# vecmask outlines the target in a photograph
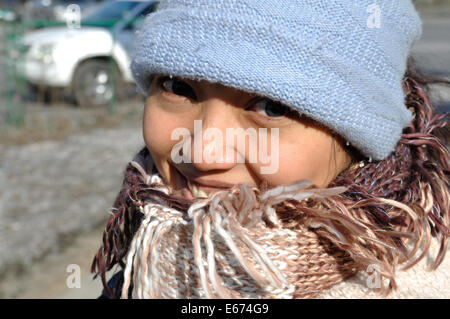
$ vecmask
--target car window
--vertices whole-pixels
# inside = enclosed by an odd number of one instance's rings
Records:
[[[124,18],[135,6],[139,4],[139,2],[129,1],[110,1],[112,2],[107,2],[101,5],[83,19],[85,21],[118,21]]]
[[[157,8],[159,4],[160,3],[156,2],[151,5],[146,7],[139,13],[137,17],[128,22],[125,28],[127,30],[135,30],[139,28],[139,27],[142,23],[147,15],[157,10]]]
[[[139,16],[143,16],[144,17],[156,10],[157,10],[157,8],[159,4],[159,2],[156,2],[150,6],[146,7],[139,15]]]

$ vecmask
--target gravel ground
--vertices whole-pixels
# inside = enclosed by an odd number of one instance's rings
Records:
[[[99,297],[103,288],[100,279],[93,280],[93,276],[90,272],[90,267],[93,257],[97,251],[101,242],[103,226],[95,228],[91,231],[82,233],[82,236],[76,236],[67,248],[60,252],[55,254],[49,254],[44,259],[39,262],[34,263],[32,267],[18,277],[13,275],[6,276],[0,283],[0,291],[2,291],[3,298],[50,299],[93,299]],[[73,272],[67,269],[68,265],[79,265],[80,287],[69,287],[66,282],[72,276]]]
[[[71,245],[77,234],[85,234],[104,224],[115,196],[120,188],[123,170],[130,159],[143,143],[139,125],[126,125],[112,129],[97,129],[84,133],[76,134],[62,141],[48,141],[22,146],[0,146],[0,274],[4,276],[20,275],[47,255],[60,253],[64,248]],[[12,297],[6,290],[0,289],[0,297]],[[73,262],[68,261],[64,267]]]

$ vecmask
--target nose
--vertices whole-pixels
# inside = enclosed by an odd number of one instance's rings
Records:
[[[196,170],[204,172],[214,170],[230,170],[239,163],[244,161],[245,155],[241,153],[235,145],[233,136],[229,135],[234,131],[232,130],[240,127],[239,118],[239,108],[233,105],[224,99],[215,97],[202,102],[201,109],[202,109],[200,119],[194,121],[194,126],[192,140],[191,164]]]

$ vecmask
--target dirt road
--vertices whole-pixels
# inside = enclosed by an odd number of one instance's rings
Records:
[[[49,297],[53,284],[49,285],[42,283],[55,280],[55,296],[89,297],[85,294],[74,290],[58,290],[65,283],[66,267],[71,264],[80,264],[82,275],[87,275],[88,266],[95,250],[99,246],[101,233],[98,228],[103,226],[107,218],[114,199],[121,185],[123,170],[128,162],[143,144],[139,125],[130,124],[110,129],[97,129],[73,135],[60,141],[49,141],[20,146],[0,146],[0,274],[3,278],[0,282],[0,297],[13,298],[29,296],[38,297]],[[85,283],[86,288],[90,284],[84,276]],[[30,279],[25,278],[31,268]]]
[[[0,289],[3,293],[5,298],[55,299],[91,299],[96,298],[100,295],[103,288],[99,278],[93,280],[93,276],[90,272],[90,263],[100,244],[103,228],[99,227],[78,237],[64,250],[58,254],[50,254],[42,261],[37,263],[19,278],[10,276],[0,284]],[[71,279],[75,272],[70,268],[67,267],[70,265],[78,265],[80,277],[81,281],[79,287],[74,286]]]

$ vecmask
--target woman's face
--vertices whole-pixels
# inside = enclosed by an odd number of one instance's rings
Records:
[[[350,157],[344,149],[341,140],[337,139],[327,130],[306,119],[292,116],[288,108],[267,98],[214,83],[157,75],[151,83],[144,113],[143,124],[143,134],[146,145],[162,178],[179,192],[188,198],[201,197],[237,183],[245,183],[257,187],[264,181],[270,186],[292,183],[301,179],[309,179],[319,187],[325,187],[343,170],[350,164]]]

